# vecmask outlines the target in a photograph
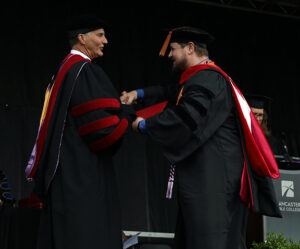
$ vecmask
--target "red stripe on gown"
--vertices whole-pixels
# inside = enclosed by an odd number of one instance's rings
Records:
[[[114,115],[108,117],[99,119],[87,124],[80,127],[79,128],[79,134],[82,136],[89,134],[98,130],[104,129],[115,125],[119,123],[120,120],[118,116]]]
[[[118,140],[123,135],[126,130],[128,126],[128,122],[126,118],[122,119],[120,123],[110,134],[103,138],[89,145],[89,147],[92,149],[90,150],[96,151],[104,149],[110,146]]]
[[[37,169],[37,166],[39,162],[42,153],[46,138],[48,129],[48,127],[51,117],[52,111],[54,107],[56,100],[56,98],[60,88],[60,86],[67,71],[76,63],[83,60],[87,61],[89,61],[78,55],[73,55],[69,54],[64,60],[63,63],[64,63],[61,67],[59,71],[53,84],[54,84],[53,87],[48,106],[45,118],[41,126],[39,134],[36,143],[36,156],[34,164],[28,178],[33,178],[34,175]]]
[[[72,108],[72,115],[75,117],[85,114],[85,113],[93,111],[98,109],[109,108],[120,108],[120,104],[118,100],[117,99],[107,98],[101,98],[103,99],[98,99],[87,102],[79,105]]]

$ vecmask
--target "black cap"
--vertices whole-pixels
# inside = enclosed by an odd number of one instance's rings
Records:
[[[214,37],[206,31],[202,29],[193,27],[184,26],[184,27],[175,28],[169,31],[169,33],[164,43],[160,52],[160,56],[164,56],[166,50],[169,44],[169,43],[174,42],[182,43],[193,42],[198,45],[202,47],[206,48],[208,44],[214,41]]]
[[[74,38],[79,34],[84,34],[94,30],[100,29],[102,28],[107,30],[108,26],[105,21],[101,20],[97,16],[93,15],[79,15],[81,16],[76,16],[69,18],[67,22],[66,27],[68,33],[68,37],[70,38]]]
[[[181,28],[180,28],[173,30],[172,36],[170,42],[190,42],[190,41],[202,44],[206,44],[204,45],[211,43],[214,39],[214,37],[210,34],[204,30],[202,29],[191,27],[183,27]]]
[[[272,99],[266,96],[260,95],[256,95],[250,94],[245,96],[248,103],[250,107],[255,108],[262,109],[266,109],[264,110],[268,111],[270,110],[270,106],[272,101]]]

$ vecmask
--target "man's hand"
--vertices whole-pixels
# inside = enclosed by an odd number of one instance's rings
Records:
[[[0,198],[0,208],[3,204],[3,202]]]
[[[135,90],[128,92],[127,91],[123,91],[121,94],[120,101],[121,99],[121,103],[129,105],[137,104],[137,91]]]
[[[145,119],[141,118],[143,117],[137,117],[135,121],[132,123],[132,127],[133,131],[138,132],[139,132],[138,127],[140,121]]]

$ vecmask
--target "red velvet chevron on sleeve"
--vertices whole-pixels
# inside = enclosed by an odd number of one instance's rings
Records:
[[[126,118],[122,119],[120,123],[110,134],[99,140],[89,145],[90,149],[93,151],[98,151],[106,148],[110,146],[118,140],[119,140],[126,130],[128,126],[128,122]]]
[[[110,127],[117,125],[115,129],[110,133],[104,137],[88,145],[92,151],[98,151],[106,148],[110,146],[117,141],[118,141],[128,127],[128,122],[125,118],[120,121],[120,117],[114,115],[99,119],[81,126],[78,130],[80,135],[84,136],[97,131]],[[100,109],[109,108],[116,108],[116,109],[120,108],[120,103],[117,99],[111,98],[101,98],[103,99],[98,99],[87,102],[79,105],[72,108],[72,115],[75,117]]]
[[[109,108],[120,108],[120,103],[117,99],[109,98],[101,98],[103,99],[98,99],[90,101],[87,102],[79,105],[72,108],[72,115],[75,117],[77,117],[81,115],[98,109]]]
[[[79,128],[78,130],[80,135],[83,136],[96,131],[99,130],[107,128],[118,124],[120,121],[119,117],[115,115],[99,119],[92,122],[84,125],[80,127]]]

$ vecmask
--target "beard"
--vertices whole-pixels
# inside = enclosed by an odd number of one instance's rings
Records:
[[[183,59],[179,60],[173,60],[173,66],[172,68],[173,72],[182,72],[186,69],[186,65],[187,65],[186,59]]]

